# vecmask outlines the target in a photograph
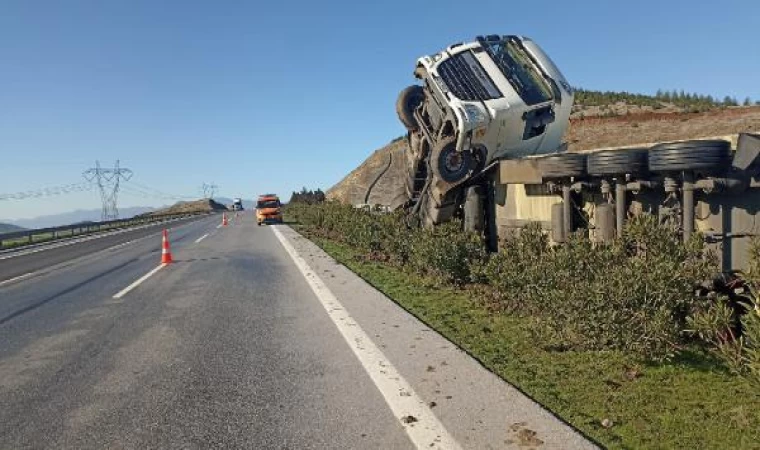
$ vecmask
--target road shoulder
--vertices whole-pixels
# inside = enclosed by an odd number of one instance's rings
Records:
[[[565,449],[576,448],[596,448],[591,442],[512,386],[484,368],[475,360],[442,336],[417,319],[344,266],[338,263],[313,243],[288,227],[280,226],[280,230],[294,248],[339,300],[358,324],[382,351],[421,398],[425,400],[439,419],[464,448],[520,448],[533,447]]]

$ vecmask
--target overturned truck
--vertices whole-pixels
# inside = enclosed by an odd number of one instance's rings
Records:
[[[419,58],[414,74],[422,83],[402,90],[397,102],[397,114],[408,131],[406,193],[409,216],[428,228],[457,217],[462,218],[467,229],[483,233],[492,250],[497,247],[499,238],[532,223],[540,223],[555,242],[563,243],[571,232],[582,232],[600,242],[623,234],[625,221],[632,215],[648,213],[680,229],[685,240],[698,230],[718,254],[725,274],[745,269],[751,238],[760,233],[760,162],[760,136],[748,134],[573,153],[567,151],[561,140],[568,126],[574,91],[546,54],[529,38],[514,36],[486,36],[469,43],[454,44],[436,55]]]
[[[568,126],[573,100],[572,89],[548,56],[529,38],[515,36],[486,36],[477,38],[475,42],[454,44],[438,54],[418,59],[414,75],[423,83],[405,88],[399,96],[396,107],[400,120],[408,130],[409,148],[407,155],[407,192],[410,210],[428,227],[450,220],[464,202],[465,188],[486,172],[489,164],[500,159],[554,153],[560,150],[563,135]]]

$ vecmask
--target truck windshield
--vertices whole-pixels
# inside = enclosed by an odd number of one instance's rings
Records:
[[[273,200],[269,200],[271,201],[259,201],[257,204],[257,208],[276,208],[280,206],[279,201]]]
[[[480,43],[500,69],[506,78],[527,105],[532,105],[548,101],[553,98],[551,90],[547,82],[536,69],[529,57],[518,43],[511,38],[499,40],[489,40],[481,39]]]

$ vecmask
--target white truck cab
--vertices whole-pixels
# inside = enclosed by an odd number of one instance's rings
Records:
[[[407,190],[411,203],[428,226],[448,220],[463,201],[462,188],[494,160],[553,153],[561,150],[563,136],[568,126],[573,100],[572,88],[554,64],[538,45],[525,36],[478,36],[474,42],[455,44],[436,54],[419,58],[414,73],[423,86],[411,86],[402,91],[396,105],[399,118],[409,131],[409,152],[407,156],[409,175]]]

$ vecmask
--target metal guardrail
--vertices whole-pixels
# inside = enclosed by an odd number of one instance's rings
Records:
[[[210,214],[206,212],[200,213],[189,213],[147,216],[139,216],[127,219],[96,222],[86,222],[62,226],[19,231],[0,234],[0,250],[14,248],[38,243],[99,233],[100,232],[109,231],[133,227],[141,225],[161,223],[191,217]]]

